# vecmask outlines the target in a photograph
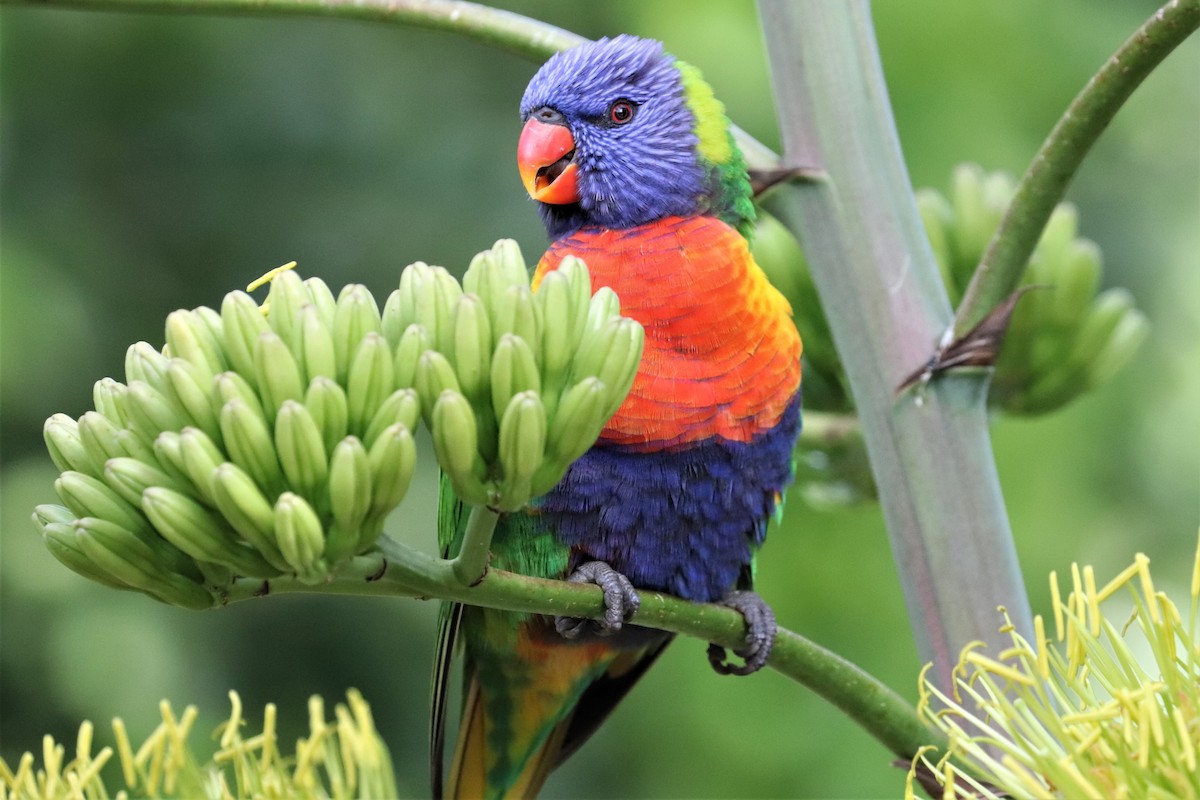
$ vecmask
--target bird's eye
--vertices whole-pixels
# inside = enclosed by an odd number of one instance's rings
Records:
[[[622,99],[616,101],[609,107],[607,116],[609,121],[615,125],[622,125],[627,123],[634,118],[636,106],[632,101]]]

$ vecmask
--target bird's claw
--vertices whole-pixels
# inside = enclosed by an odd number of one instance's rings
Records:
[[[559,634],[568,639],[578,638],[586,631],[591,631],[601,636],[611,635],[620,630],[624,622],[628,621],[639,608],[640,598],[628,578],[603,561],[590,561],[581,565],[567,578],[568,582],[596,584],[604,592],[605,616],[600,621],[560,616],[555,616],[555,628]]]
[[[750,591],[730,591],[718,603],[735,610],[744,616],[748,630],[745,647],[735,648],[733,652],[745,661],[739,666],[727,660],[725,648],[715,644],[709,644],[708,659],[714,670],[719,674],[749,675],[761,669],[766,663],[770,655],[777,630],[777,625],[772,609],[757,593]]]

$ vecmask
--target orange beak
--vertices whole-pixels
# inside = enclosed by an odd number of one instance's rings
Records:
[[[577,182],[577,167],[573,160],[575,148],[575,142],[569,129],[563,125],[547,124],[532,118],[525,124],[518,143],[517,160],[521,179],[530,196],[537,201],[549,204],[565,204],[576,203],[580,199]]]

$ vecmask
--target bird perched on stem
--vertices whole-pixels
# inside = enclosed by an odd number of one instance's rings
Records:
[[[631,391],[592,449],[573,464],[559,484],[524,511],[502,516],[492,546],[494,566],[524,574],[595,583],[605,589],[606,619],[594,622],[451,605],[443,615],[443,640],[435,684],[432,769],[435,795],[470,797],[526,797],[536,795],[549,773],[584,742],[672,639],[666,633],[624,624],[639,605],[635,587],[731,606],[745,615],[749,632],[741,666],[728,663],[721,647],[710,646],[709,658],[718,672],[748,674],[766,663],[776,628],[770,608],[751,590],[754,557],[792,475],[792,452],[800,427],[800,340],[787,302],[769,283],[747,248],[755,214],[745,163],[731,136],[723,107],[695,68],[670,56],[658,41],[618,35],[556,54],[534,76],[520,105],[519,173],[553,241],[534,274],[534,288],[569,254],[585,260],[595,288],[610,286],[620,298],[623,313],[642,323],[646,347]],[[442,742],[448,657],[457,638],[465,658],[462,722],[448,780],[443,786]],[[449,547],[464,521],[462,505],[445,497],[442,508],[443,546]]]

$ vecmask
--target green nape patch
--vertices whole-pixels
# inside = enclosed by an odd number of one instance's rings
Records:
[[[724,107],[697,68],[678,59],[675,64],[679,72],[687,103],[695,119],[694,131],[698,139],[697,151],[715,177],[719,188],[713,204],[714,209],[723,221],[737,228],[742,235],[750,240],[756,215],[752,199],[752,190],[746,171],[744,157],[734,141]]]

